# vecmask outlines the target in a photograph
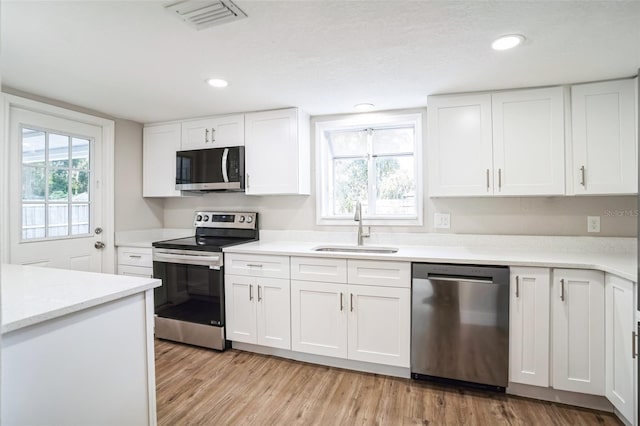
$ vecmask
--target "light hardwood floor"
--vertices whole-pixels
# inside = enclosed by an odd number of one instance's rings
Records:
[[[461,425],[595,425],[620,425],[614,415],[505,395],[450,388],[403,379],[332,368],[234,350],[218,352],[165,341],[156,340],[156,369],[158,425],[402,425],[406,424]]]

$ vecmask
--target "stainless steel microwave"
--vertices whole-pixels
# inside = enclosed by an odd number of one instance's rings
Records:
[[[232,147],[202,149],[198,150],[178,151],[176,158],[176,189],[186,191],[244,191],[245,187],[244,170],[244,146],[234,146]]]

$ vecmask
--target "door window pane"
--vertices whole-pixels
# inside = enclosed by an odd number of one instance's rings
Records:
[[[72,138],[72,168],[76,169],[80,169],[87,170],[89,167],[89,147],[90,141],[86,139]]]
[[[75,202],[89,201],[89,172],[79,171],[71,171],[71,181],[72,201]]]
[[[72,208],[72,235],[89,234],[89,204],[73,204],[71,208]]]
[[[25,239],[45,238],[45,204],[27,204],[22,206],[22,238]]]
[[[376,214],[383,215],[398,216],[415,214],[416,207],[415,186],[415,177],[413,156],[400,156],[396,157],[376,157]]]
[[[49,237],[68,236],[68,225],[69,211],[68,204],[49,204],[48,209],[48,226],[47,233]]]
[[[26,164],[34,166],[45,166],[45,155],[46,147],[45,132],[38,130],[23,128],[22,131],[22,165]]]
[[[54,134],[49,134],[48,148],[49,164],[52,167],[60,167],[69,168],[69,136]]]
[[[39,201],[45,199],[45,168],[41,167],[36,167],[22,166],[22,201]]]
[[[66,170],[57,169],[49,171],[48,182],[49,187],[48,200],[57,201],[68,200],[69,180],[69,172]]]

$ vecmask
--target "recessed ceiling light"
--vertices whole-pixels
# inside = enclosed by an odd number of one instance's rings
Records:
[[[521,44],[525,40],[524,36],[517,34],[512,34],[510,35],[502,36],[494,41],[491,46],[495,50],[505,50],[513,48]]]
[[[218,88],[226,87],[228,86],[228,82],[226,80],[222,79],[214,78],[210,78],[212,79],[208,79],[207,82],[210,86]]]
[[[372,111],[375,107],[375,105],[370,103],[359,103],[361,104],[357,104],[353,107],[355,111],[361,112],[365,112]]]

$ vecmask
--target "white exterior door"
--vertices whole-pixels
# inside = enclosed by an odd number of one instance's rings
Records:
[[[410,356],[411,300],[410,289],[403,288],[349,285],[348,354],[349,359],[404,367],[410,367]]]
[[[226,331],[227,339],[234,341],[257,344],[258,340],[257,338],[256,307],[257,288],[255,284],[256,278],[247,276],[229,275],[225,275],[225,301]]]
[[[107,233],[113,234],[113,230],[103,224],[103,219],[114,206],[104,205],[103,160],[103,129],[99,126],[18,108],[10,107],[10,163],[9,196],[10,262],[15,263],[98,272],[103,271],[105,251],[114,260],[114,249],[111,244],[103,244],[112,240],[107,237]],[[115,265],[114,261],[105,271],[112,272]]]
[[[494,195],[565,195],[564,126],[563,88],[556,88],[527,90],[499,93],[491,95],[492,103],[494,170]]]
[[[606,276],[605,288],[606,366],[606,396],[629,422],[633,422],[635,413],[634,404],[634,379],[634,356],[632,352],[632,341],[635,337],[633,333],[634,329],[633,282],[608,274]]]
[[[300,352],[343,358],[347,358],[347,284],[341,284],[291,280],[292,350]]]
[[[285,349],[291,349],[290,326],[291,322],[290,293],[290,287],[289,280],[285,279],[259,278],[257,285],[257,295],[258,299],[257,310],[257,343],[261,345]]]
[[[604,275],[601,271],[564,269],[555,269],[553,273],[552,295],[553,315],[553,378],[552,387],[556,389],[603,396],[605,392],[605,350],[604,317]]]
[[[494,184],[492,174],[493,164],[491,124],[491,94],[479,95],[441,96],[428,97],[428,115],[427,136],[429,185],[429,196],[487,196],[493,194]]]
[[[598,83],[576,85],[571,88],[572,105],[573,163],[570,165],[574,194],[596,194],[637,193],[637,159],[636,108],[634,80],[621,80]]]
[[[549,387],[550,335],[550,270],[546,268],[532,268],[512,267],[510,285],[510,351],[510,381],[512,382],[545,387]]]

